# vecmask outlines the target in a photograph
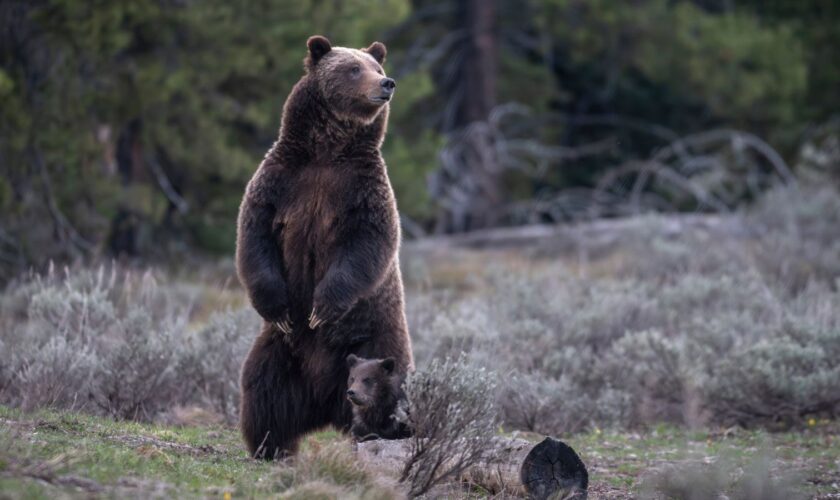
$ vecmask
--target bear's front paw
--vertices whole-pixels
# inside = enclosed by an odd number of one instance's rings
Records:
[[[309,323],[308,325],[310,329],[314,329],[313,330],[322,324],[324,320],[317,315],[315,309],[313,309],[308,319]]]
[[[290,309],[284,305],[279,306],[272,304],[271,305],[255,304],[255,308],[262,319],[266,322],[285,332],[284,328],[291,330],[292,324],[290,317]]]
[[[313,330],[324,324],[329,324],[338,321],[346,312],[346,308],[331,307],[321,304],[316,303],[308,319],[309,323],[309,328]]]
[[[253,280],[248,288],[249,297],[253,307],[257,312],[266,322],[274,324],[279,323],[288,318],[290,305],[284,284],[278,280],[270,281],[267,279]]]
[[[280,330],[283,333],[287,335],[291,334],[293,329],[293,324],[291,320],[288,311],[283,318],[279,321],[273,322],[274,326]]]

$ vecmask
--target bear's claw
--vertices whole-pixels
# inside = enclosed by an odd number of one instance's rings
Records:
[[[292,333],[292,325],[290,320],[288,316],[281,321],[274,323],[277,328],[283,333],[288,335]]]
[[[315,311],[313,310],[309,318],[309,328],[314,330],[315,329],[323,323],[323,319],[319,318]]]

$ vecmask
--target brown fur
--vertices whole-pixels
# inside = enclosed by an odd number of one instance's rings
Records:
[[[406,424],[398,422],[394,417],[398,404],[406,398],[401,386],[405,375],[395,372],[395,362],[394,358],[376,359],[364,359],[351,354],[347,359],[349,371],[347,398],[353,405],[353,419],[351,431],[355,438],[361,441],[372,439],[400,439],[410,437],[412,433]]]
[[[268,458],[295,452],[300,435],[330,424],[346,431],[351,422],[351,407],[345,396],[348,371],[345,359],[351,352],[367,357],[394,357],[397,371],[404,373],[414,366],[404,311],[403,290],[397,257],[400,235],[396,202],[379,149],[384,137],[388,113],[388,101],[371,101],[385,91],[384,75],[376,57],[385,58],[385,47],[377,43],[364,50],[332,48],[324,37],[311,37],[305,65],[306,73],[293,89],[284,106],[280,136],[248,184],[240,209],[237,239],[237,270],[252,304],[265,322],[243,366],[240,427],[250,453]]]

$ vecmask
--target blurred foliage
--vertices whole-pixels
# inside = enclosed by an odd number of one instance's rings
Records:
[[[0,11],[0,280],[29,265],[90,255],[173,256],[195,249],[228,254],[233,250],[235,217],[244,184],[276,137],[283,100],[301,73],[305,39],[314,32],[326,35],[339,45],[362,47],[379,38],[389,45],[387,69],[401,81],[384,152],[403,214],[429,228],[437,208],[427,191],[428,176],[438,168],[438,154],[448,138],[444,117],[457,93],[448,92],[463,33],[462,0],[283,1],[267,0],[244,2],[161,0],[149,1],[5,0]],[[834,2],[743,1],[735,3],[722,0],[612,2],[608,0],[496,0],[498,62],[496,103],[520,102],[539,113],[550,112],[562,118],[533,132],[544,143],[575,147],[611,136],[617,146],[599,157],[586,156],[548,171],[538,180],[515,175],[503,178],[509,199],[530,199],[545,190],[591,186],[603,171],[628,159],[645,157],[662,143],[637,128],[616,126],[615,117],[654,125],[681,135],[721,126],[745,129],[764,138],[791,159],[808,127],[828,122],[840,105],[840,68],[833,57],[840,40],[840,10]],[[608,124],[591,117],[612,117]]]
[[[801,110],[807,87],[806,46],[789,25],[764,26],[758,9],[709,10],[697,2],[673,2],[665,0],[634,2],[555,0],[542,3],[537,20],[547,63],[559,83],[551,108],[566,117],[567,122],[557,130],[554,140],[572,146],[583,146],[613,136],[616,147],[609,157],[584,158],[571,168],[559,169],[544,182],[553,187],[588,185],[608,167],[629,159],[649,157],[651,152],[682,135],[722,126],[747,130],[771,139],[775,147],[791,151],[805,119]]]
[[[102,253],[154,254],[195,245],[210,251],[232,252],[235,216],[242,190],[262,155],[276,138],[282,101],[301,74],[307,36],[321,32],[348,46],[365,46],[381,34],[381,28],[408,13],[407,2],[380,1],[374,10],[366,2],[293,2],[259,1],[236,6],[228,2],[88,2],[49,0],[32,2],[5,2],[2,7],[3,36],[0,77],[0,145],[4,174],[0,189],[0,204],[12,206],[2,219],[2,235],[8,238],[7,259],[22,254],[24,260],[38,262],[53,257],[73,257],[73,246],[44,250],[41,243],[64,237],[55,232],[76,231]],[[399,157],[407,160],[414,141],[407,137],[393,146]],[[161,187],[161,177],[184,202],[181,212]],[[49,213],[47,197],[53,197],[59,215]],[[433,149],[419,157],[432,165]],[[56,217],[63,219],[58,229],[48,222]],[[409,162],[410,173],[421,169]],[[120,239],[128,231],[131,241]]]

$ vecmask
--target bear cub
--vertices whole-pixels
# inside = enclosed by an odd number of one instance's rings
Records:
[[[359,442],[374,439],[400,439],[412,436],[411,429],[404,423],[397,421],[394,415],[399,405],[405,401],[405,393],[401,387],[404,377],[395,372],[395,362],[394,358],[376,359],[367,359],[351,354],[346,358],[349,370],[347,398],[352,405],[352,420],[351,433]]]

